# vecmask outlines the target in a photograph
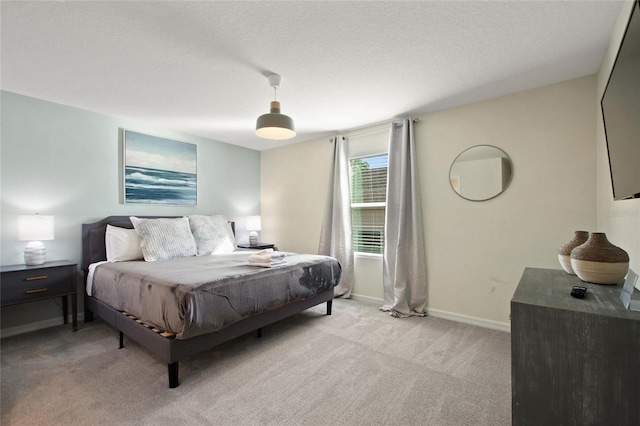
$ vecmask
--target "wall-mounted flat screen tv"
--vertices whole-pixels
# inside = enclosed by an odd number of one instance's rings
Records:
[[[619,200],[633,198],[640,198],[640,0],[635,0],[626,30],[623,38],[606,87],[601,102],[609,160],[614,200]]]

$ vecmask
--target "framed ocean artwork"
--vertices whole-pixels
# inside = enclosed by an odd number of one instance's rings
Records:
[[[124,178],[124,204],[150,204],[183,205],[195,206],[197,202],[197,145],[153,136],[127,130],[123,130]]]

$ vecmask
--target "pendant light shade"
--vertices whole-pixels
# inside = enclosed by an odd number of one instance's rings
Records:
[[[267,139],[276,140],[283,140],[293,138],[296,134],[293,120],[288,116],[280,113],[280,103],[274,99],[270,106],[270,113],[264,114],[257,119],[255,132],[257,136]],[[278,74],[273,74],[268,77],[270,86],[276,91],[281,82],[281,78]]]

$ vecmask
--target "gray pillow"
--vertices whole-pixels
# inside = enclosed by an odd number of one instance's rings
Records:
[[[198,256],[230,253],[236,251],[236,243],[234,235],[230,225],[226,218],[221,215],[214,215],[210,216],[204,215],[190,215],[188,218],[192,233],[195,239]]]
[[[178,218],[162,218],[148,219],[133,217],[133,215],[130,219],[141,240],[141,245],[142,251],[145,261],[154,261],[181,257],[196,256],[196,244],[189,225],[189,221],[186,217]]]

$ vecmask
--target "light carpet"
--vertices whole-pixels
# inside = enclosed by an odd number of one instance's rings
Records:
[[[477,425],[498,426],[511,424],[510,339],[507,333],[430,317],[392,318],[373,305],[357,301],[335,299],[332,316],[326,316],[324,304],[265,328],[262,339],[250,334],[180,362],[180,387],[168,389],[166,365],[151,356],[138,345],[125,338],[125,349],[118,350],[118,332],[99,320],[84,325],[74,334],[67,325],[3,339],[1,343],[1,425],[364,425]]]

